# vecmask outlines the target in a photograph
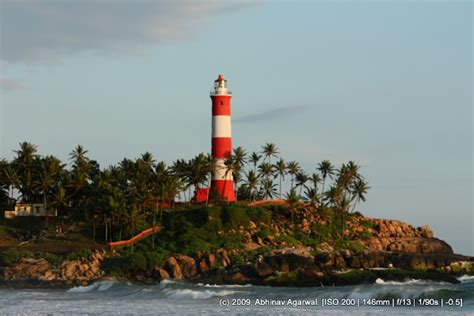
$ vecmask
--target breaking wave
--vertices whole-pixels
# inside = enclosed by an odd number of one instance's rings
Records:
[[[238,291],[224,290],[218,291],[206,290],[180,289],[175,290],[167,290],[166,296],[169,298],[181,300],[182,299],[208,299],[214,297],[219,297],[231,295],[239,293]]]
[[[386,285],[421,285],[440,284],[450,284],[446,282],[433,281],[427,280],[411,279],[407,279],[404,281],[386,281],[380,278],[376,278],[375,284]]]

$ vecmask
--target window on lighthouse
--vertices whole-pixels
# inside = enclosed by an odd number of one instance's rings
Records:
[[[220,105],[223,105],[223,101],[220,101]]]

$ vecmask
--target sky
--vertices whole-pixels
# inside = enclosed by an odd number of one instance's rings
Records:
[[[53,154],[66,161],[72,149],[79,143],[104,167],[149,151],[159,160],[170,162],[178,158],[191,158],[199,152],[210,152],[211,124],[211,103],[209,93],[218,73],[224,75],[232,92],[233,146],[243,146],[248,152],[257,151],[267,142],[276,143],[284,160],[296,160],[311,174],[321,160],[329,159],[337,165],[354,159],[371,186],[365,203],[358,206],[358,210],[371,217],[398,219],[416,226],[427,224],[433,228],[435,235],[451,244],[457,253],[474,255],[473,212],[473,133],[472,129],[473,47],[473,3],[469,1],[150,1],[143,0],[99,1],[20,1],[0,0],[0,156],[11,160],[21,141],[37,144],[40,154]]]

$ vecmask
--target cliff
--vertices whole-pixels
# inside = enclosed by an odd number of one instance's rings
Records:
[[[157,282],[167,278],[214,283],[223,283],[308,286],[319,286],[323,284],[349,284],[374,281],[378,277],[397,280],[409,277],[457,282],[453,275],[474,273],[474,258],[455,254],[447,243],[435,237],[428,226],[418,227],[396,220],[370,218],[357,214],[348,215],[343,225],[337,223],[338,218],[316,213],[312,210],[303,210],[295,222],[278,213],[269,219],[261,214],[241,225],[231,225],[216,231],[215,240],[220,240],[216,250],[190,252],[191,242],[185,243],[181,251],[161,253],[161,257],[152,252],[136,253],[98,250],[75,259],[55,259],[24,257],[0,268],[0,282],[9,286],[23,287],[28,286],[64,286],[85,285],[106,276],[121,277],[142,282]],[[166,224],[159,236],[163,246],[187,235],[186,225],[179,221],[178,229],[171,223]],[[192,243],[199,239],[199,232],[190,227]],[[212,223],[216,219],[206,213],[207,221]],[[229,242],[230,235],[233,243]]]

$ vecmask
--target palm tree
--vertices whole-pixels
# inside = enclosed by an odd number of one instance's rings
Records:
[[[309,179],[308,175],[303,171],[299,171],[296,175],[295,177],[296,183],[296,187],[300,187],[299,195],[301,198],[302,190],[302,189],[305,184]]]
[[[261,157],[261,155],[259,155],[255,152],[253,152],[250,157],[249,160],[253,165],[254,169],[255,170],[253,170],[256,175],[256,171],[257,165]]]
[[[286,194],[285,198],[288,204],[288,208],[290,212],[291,216],[292,226],[294,223],[294,214],[295,214],[299,204],[299,198],[294,189],[291,189],[289,193],[286,193]]]
[[[280,160],[278,160],[274,167],[276,172],[279,177],[279,199],[283,198],[282,197],[282,178],[284,181],[284,177],[286,174],[286,168],[287,170],[286,164],[284,160],[280,158]]]
[[[367,182],[366,182],[362,179],[357,179],[356,181],[352,183],[351,190],[352,196],[352,200],[356,199],[355,200],[353,207],[351,211],[352,213],[354,210],[356,205],[361,201],[366,201],[365,195],[368,191],[369,187]]]
[[[229,174],[234,174],[236,168],[238,168],[237,165],[235,158],[233,155],[229,155],[224,161],[225,175],[224,177],[227,179]],[[227,201],[228,202],[229,202],[228,198]],[[225,182],[226,184],[228,183],[226,182]],[[234,191],[235,193],[235,190]]]
[[[239,147],[235,148],[233,152],[233,158],[234,162],[233,171],[233,177],[235,188],[236,199],[237,201],[238,185],[238,184],[242,178],[241,171],[243,167],[247,160],[247,154],[243,148],[239,146]]]
[[[292,175],[291,176],[291,188],[292,190],[294,186],[294,182],[295,176],[299,171],[300,168],[298,162],[294,161],[290,161],[287,166],[288,174]]]
[[[334,174],[334,168],[329,160],[325,160],[320,163],[319,164],[317,169],[320,171],[323,178],[323,183],[322,192],[324,192],[325,184],[327,176],[328,177],[332,178],[332,177]]]
[[[34,181],[33,177],[37,170],[36,169],[38,165],[36,162],[38,155],[36,154],[37,150],[37,146],[27,142],[22,142],[24,143],[20,143],[20,150],[16,151],[17,157],[14,159],[12,164],[18,175],[20,185],[19,187],[22,199],[30,200],[33,198],[34,190]]]
[[[250,192],[250,196],[252,201],[256,200],[255,199],[255,193],[257,188],[258,182],[258,177],[254,171],[252,170],[250,170],[246,175],[246,184]]]
[[[314,190],[315,188],[316,193],[318,193],[318,187],[319,185],[322,181],[321,176],[320,178],[319,174],[313,173],[310,180],[312,180],[311,181],[313,185]]]
[[[236,165],[240,166],[238,167],[243,167],[247,160],[247,154],[245,150],[240,146],[233,150],[233,154]]]
[[[274,143],[266,143],[266,145],[262,146],[262,152],[264,155],[267,160],[268,158],[268,163],[270,163],[270,159],[272,156],[276,157],[279,152],[278,153],[278,149]]]
[[[311,205],[316,206],[319,202],[319,197],[315,188],[310,188],[306,187],[305,193],[306,199]]]
[[[2,176],[6,185],[8,189],[8,195],[11,200],[13,196],[14,189],[19,187],[20,183],[17,172],[11,164],[8,164],[3,170],[3,174]]]
[[[270,179],[267,178],[262,180],[261,187],[262,195],[264,200],[268,199],[272,199],[275,194],[277,193],[276,186],[271,179]]]
[[[80,145],[78,145],[70,154],[70,158],[73,162],[73,166],[72,173],[75,183],[76,192],[81,190],[88,182],[89,173],[91,170],[90,159],[85,155],[89,152]]]
[[[263,163],[259,165],[259,176],[268,180],[270,176],[272,176],[274,172],[274,166],[269,163],[265,162],[261,162]]]
[[[341,239],[344,239],[345,223],[344,218],[344,214],[347,212],[350,205],[350,199],[345,196],[343,196],[341,200],[340,205],[341,223]]]

